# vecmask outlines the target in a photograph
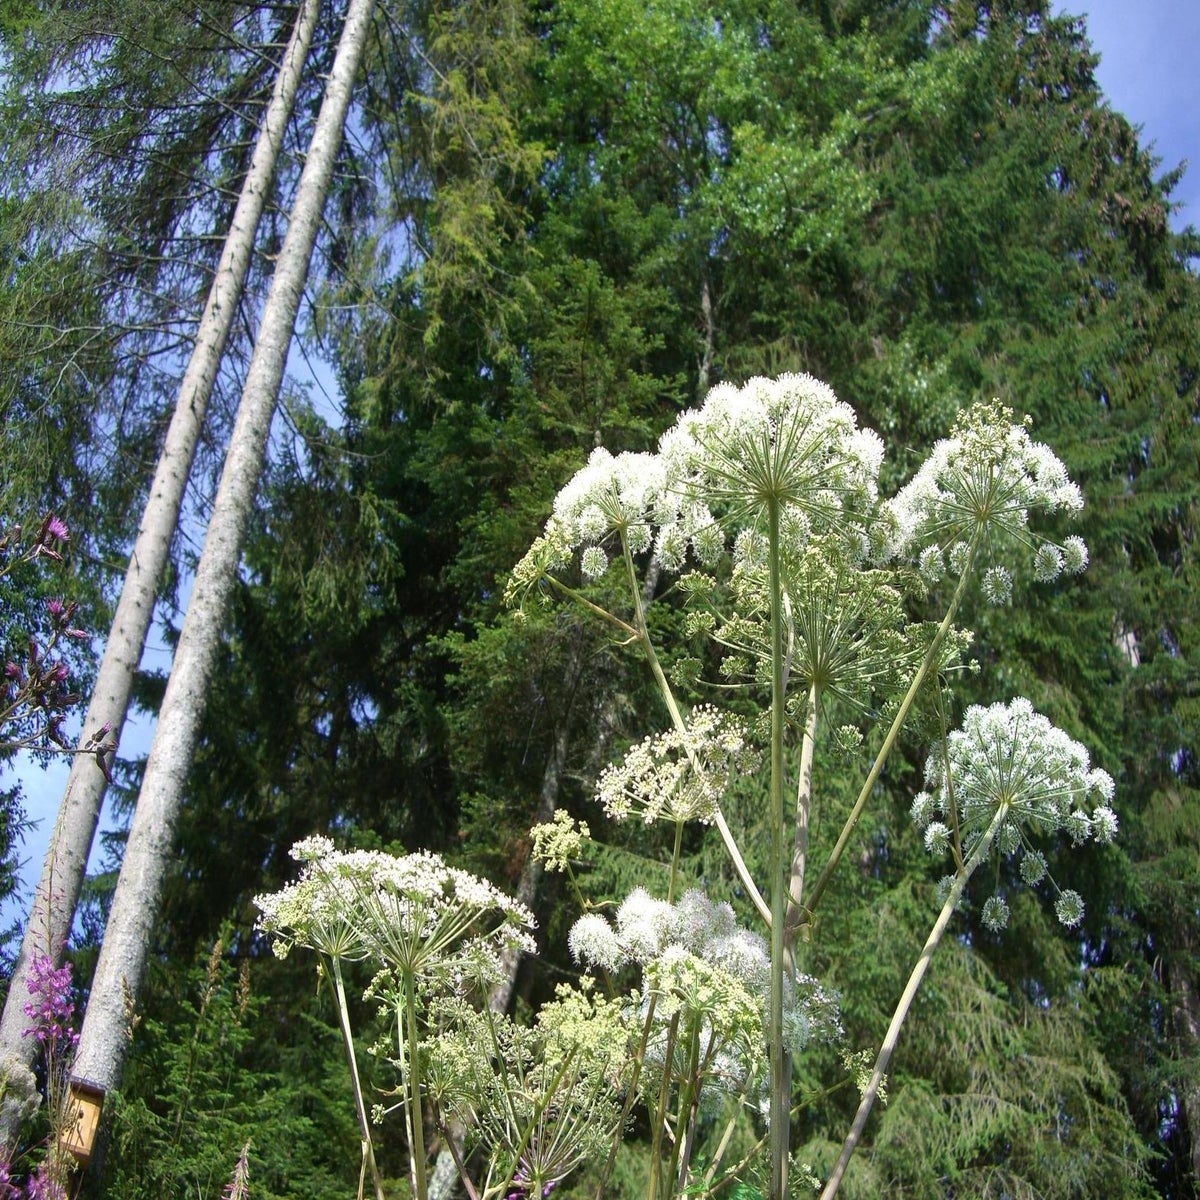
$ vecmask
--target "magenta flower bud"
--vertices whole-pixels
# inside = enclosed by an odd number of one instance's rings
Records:
[[[56,515],[51,514],[46,520],[44,536],[48,537],[60,542],[69,540],[70,534],[67,525]]]

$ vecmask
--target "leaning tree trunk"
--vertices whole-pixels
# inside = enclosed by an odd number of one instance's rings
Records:
[[[108,753],[114,751],[127,714],[135,671],[140,661],[206,411],[243,288],[260,219],[269,196],[278,156],[309,52],[320,0],[301,0],[203,312],[139,528],[83,728]],[[90,753],[75,756],[12,978],[0,1026],[0,1078],[25,1076],[39,1044],[26,1036],[29,967],[36,955],[47,955],[57,966],[70,932],[107,782]],[[13,1148],[18,1131],[15,1106],[0,1111],[0,1147]]]
[[[265,459],[269,432],[302,294],[374,8],[374,0],[352,0],[315,127],[263,316],[180,638],[160,712],[91,989],[75,1061],[73,1089],[101,1096],[120,1081],[130,1038],[130,1008],[137,1002],[167,866],[173,853],[175,826],[198,736],[208,684],[218,654],[227,604],[236,580],[241,548]]]

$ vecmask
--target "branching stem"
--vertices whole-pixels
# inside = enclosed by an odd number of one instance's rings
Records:
[[[834,1200],[849,1162],[859,1142],[902,1028],[928,967],[971,876],[987,855],[994,840],[1008,814],[1008,804],[1001,804],[968,861],[959,871],[898,1003],[882,1044],[875,1066],[836,1165],[819,1200]]]

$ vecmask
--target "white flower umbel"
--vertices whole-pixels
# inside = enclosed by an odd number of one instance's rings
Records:
[[[554,503],[554,516],[568,541],[575,547],[597,545],[611,532],[649,523],[653,512],[661,508],[664,476],[662,463],[656,455],[624,453],[615,457],[600,446],[594,450],[588,462],[559,492]]]
[[[943,753],[931,755],[926,766],[927,791],[914,802],[913,816],[926,831],[926,843],[932,852],[943,853],[950,841],[935,834],[943,822],[930,820],[935,813],[958,827],[963,859],[971,858],[999,812],[1002,820],[995,833],[995,847],[1005,854],[1024,846],[1027,857],[1034,856],[1021,874],[1035,884],[1045,873],[1045,858],[1028,847],[1030,837],[1066,833],[1077,846],[1091,838],[1103,844],[1112,841],[1117,831],[1117,818],[1107,803],[1113,795],[1113,783],[1107,772],[1092,768],[1087,750],[1035,711],[1029,701],[1019,697],[1007,705],[968,708],[961,728],[950,734]],[[1003,925],[999,909],[992,909],[988,925]]]
[[[785,529],[800,549],[811,534],[840,529],[844,513],[871,510],[876,499],[878,474],[885,448],[874,431],[858,429],[855,413],[824,383],[806,374],[786,374],[776,379],[753,378],[740,389],[725,383],[711,390],[700,410],[686,412],[661,440],[659,452],[665,471],[665,497],[675,499],[677,512],[696,502],[723,515],[722,522],[733,536],[741,526],[761,526],[769,499],[792,515]]]
[[[657,820],[711,822],[733,774],[747,774],[757,769],[761,757],[749,742],[745,723],[710,706],[699,706],[692,712],[683,734],[673,730],[648,738],[630,749],[621,763],[608,766],[597,781],[596,797],[610,817],[620,821],[637,814],[647,825]]]
[[[936,853],[945,852],[957,834],[957,870],[950,880],[944,903],[895,1010],[850,1131],[821,1198],[833,1199],[865,1126],[901,1030],[928,966],[973,873],[995,848],[1007,854],[1024,845],[1027,851],[1020,873],[1032,885],[1045,875],[1045,856],[1028,849],[1028,835],[1068,832],[1076,843],[1093,834],[1103,843],[1116,834],[1116,818],[1107,804],[1114,792],[1110,775],[1091,766],[1087,750],[1035,711],[1027,699],[1019,698],[1007,705],[973,706],[965,714],[962,727],[949,736],[941,754],[931,755],[925,772],[928,789],[913,802],[912,815],[919,828],[925,829],[927,847]],[[1083,901],[1075,891],[1061,891],[1055,905],[1058,920],[1072,927],[1083,919]],[[996,932],[1008,922],[1008,904],[995,895],[984,904],[981,917],[984,926]],[[1084,809],[1095,800],[1099,801],[1090,815]]]
[[[1046,445],[1032,441],[1025,426],[1012,423],[1012,411],[995,403],[978,404],[960,414],[950,437],[938,442],[914,478],[882,510],[875,538],[879,559],[903,558],[915,555],[928,576],[929,546],[947,549],[951,569],[961,575],[973,553],[985,550],[995,566],[1012,566],[1003,560],[1015,546],[1020,547],[1035,578],[1046,583],[1065,571],[1076,574],[1087,566],[1087,548],[1079,537],[1071,537],[1060,547],[1030,532],[1028,526],[1031,512],[1077,514],[1084,504],[1078,486],[1069,479],[1065,466]],[[986,578],[985,594],[993,604],[1007,601],[1008,584],[994,573]]]
[[[255,898],[262,914],[258,926],[273,937],[279,954],[294,945],[310,946],[328,957],[334,979],[344,1040],[350,1063],[363,1143],[364,1169],[369,1166],[380,1192],[369,1127],[359,1080],[340,965],[342,959],[376,958],[394,980],[390,985],[382,974],[371,987],[396,1005],[399,1060],[406,1070],[402,1093],[409,1132],[411,1181],[414,1195],[426,1195],[420,1067],[417,994],[474,984],[499,971],[499,951],[514,947],[530,952],[536,948],[530,933],[535,923],[530,910],[481,879],[445,864],[436,854],[420,852],[399,857],[372,851],[338,852],[327,838],[315,837],[299,842],[292,853],[303,863],[300,879],[277,893]]]
[[[655,1143],[652,1170],[664,1171],[657,1152],[664,1127],[674,1127],[664,1179],[682,1188],[694,1144],[698,1116],[711,1113],[730,1094],[757,1106],[767,1085],[765,1069],[769,1044],[771,960],[767,942],[759,935],[739,926],[729,904],[713,902],[699,889],[688,890],[674,906],[637,887],[620,906],[613,925],[594,912],[579,919],[569,933],[569,945],[577,960],[609,971],[622,966],[641,967],[641,991],[633,993],[642,1024],[641,1060],[644,1068],[640,1091],[651,1107]],[[808,975],[786,980],[782,1024],[787,1047],[796,1054],[816,1038],[833,1041],[842,1036],[836,998]]]
[[[382,862],[362,898],[363,937],[375,957],[398,972],[407,973],[426,986],[457,978],[455,967],[467,943],[479,942],[498,951],[515,947],[531,954],[536,948],[530,933],[536,924],[530,910],[484,880],[446,864],[438,855],[423,851],[401,857],[379,855]]]
[[[568,936],[568,945],[577,961],[609,970],[632,965],[649,972],[663,957],[677,959],[681,953],[691,955],[736,979],[756,1000],[760,1034],[765,1034],[767,1020],[766,997],[770,976],[770,950],[763,936],[737,925],[732,907],[712,900],[700,889],[689,889],[675,905],[656,898],[643,888],[635,888],[620,905],[613,924],[594,912],[577,919]],[[809,975],[789,982],[786,999],[787,1018],[792,1028],[803,1032],[793,1049],[799,1050],[810,1035],[834,1041],[842,1035],[836,999]],[[645,986],[652,987],[649,974]]]

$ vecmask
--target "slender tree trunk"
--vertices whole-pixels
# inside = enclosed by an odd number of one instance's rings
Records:
[[[174,661],[160,713],[90,994],[75,1062],[75,1076],[108,1091],[120,1081],[130,1038],[130,1010],[136,1005],[167,867],[173,854],[175,826],[197,740],[208,684],[219,651],[227,603],[236,581],[241,549],[265,459],[268,437],[306,277],[343,132],[352,90],[373,16],[374,0],[351,0],[269,293]]]
[[[243,288],[258,228],[315,29],[320,0],[299,0],[295,21],[197,331],[195,344],[178,395],[131,557],[84,724],[84,732],[115,750],[128,710],[134,675],[141,657],[209,400]],[[58,965],[69,936],[107,782],[91,754],[76,754],[37,888],[0,1025],[0,1063],[31,1063],[38,1045],[35,1039],[23,1037],[29,967],[35,954],[47,955]],[[0,1145],[11,1147],[18,1131],[0,1116]]]

